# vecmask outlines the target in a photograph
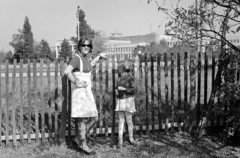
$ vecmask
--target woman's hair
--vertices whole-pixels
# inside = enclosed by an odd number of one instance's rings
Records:
[[[89,41],[90,47],[90,51],[88,52],[92,52],[92,48],[93,48],[92,44],[92,40],[91,39],[86,37],[82,37],[79,41],[77,45],[77,49],[80,53],[81,51],[81,47],[80,49],[81,45],[82,44],[86,41]]]

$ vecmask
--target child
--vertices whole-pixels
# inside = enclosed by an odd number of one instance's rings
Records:
[[[117,81],[116,96],[117,94],[116,107],[115,111],[117,112],[119,120],[119,124],[118,129],[119,140],[118,145],[120,149],[122,149],[123,139],[123,133],[125,118],[126,116],[126,121],[128,126],[129,138],[130,143],[134,145],[136,145],[137,144],[133,137],[133,127],[132,116],[135,111],[136,111],[135,106],[134,99],[135,87],[135,80],[131,73],[133,70],[133,63],[130,59],[126,59],[119,62],[119,70],[120,76]]]

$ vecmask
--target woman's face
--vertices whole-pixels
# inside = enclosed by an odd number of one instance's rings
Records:
[[[84,41],[81,45],[81,53],[86,54],[88,54],[90,50],[90,42],[86,40],[87,41]]]

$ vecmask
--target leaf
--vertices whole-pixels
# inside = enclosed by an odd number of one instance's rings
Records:
[[[240,25],[236,30],[237,33],[240,29]]]

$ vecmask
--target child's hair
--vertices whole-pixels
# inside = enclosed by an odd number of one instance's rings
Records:
[[[121,60],[118,64],[118,70],[120,75],[124,72],[128,72],[132,75],[133,75],[134,69],[134,63],[132,59],[125,59]]]

